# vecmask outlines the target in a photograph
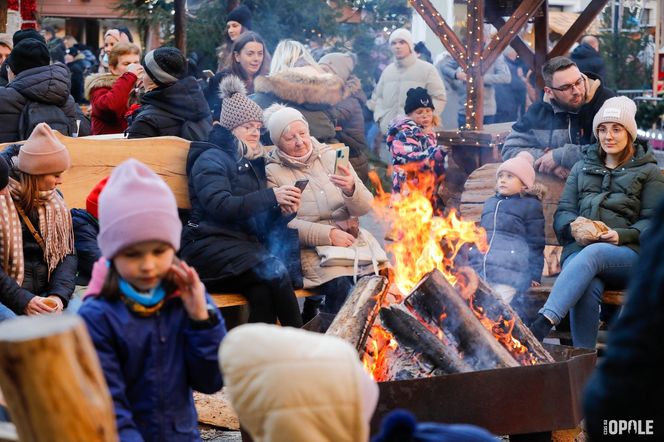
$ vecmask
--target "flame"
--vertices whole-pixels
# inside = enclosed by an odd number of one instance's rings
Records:
[[[388,369],[387,358],[390,352],[395,350],[398,345],[394,339],[392,334],[380,325],[373,325],[370,331],[362,361],[364,368],[376,382],[388,380]]]
[[[482,252],[487,250],[486,234],[483,228],[476,226],[474,222],[465,221],[458,217],[454,209],[445,217],[435,215],[431,201],[436,187],[436,174],[416,171],[419,165],[415,164],[410,168],[406,166],[408,179],[404,185],[405,189],[401,195],[392,195],[383,191],[380,181],[375,173],[370,172],[370,178],[378,193],[374,201],[374,210],[384,219],[389,220],[392,227],[389,235],[394,241],[385,248],[393,256],[394,282],[402,293],[409,293],[426,274],[436,268],[442,272],[451,284],[455,284],[457,279],[452,272],[454,260],[462,246],[473,242]]]

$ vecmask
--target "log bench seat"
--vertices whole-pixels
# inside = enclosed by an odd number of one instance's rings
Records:
[[[217,294],[212,294],[210,295],[215,303],[216,306],[220,308],[238,306],[247,304],[246,298],[242,295],[238,293],[219,293]],[[299,289],[295,291],[296,296],[299,298],[307,297],[316,294],[309,290]]]

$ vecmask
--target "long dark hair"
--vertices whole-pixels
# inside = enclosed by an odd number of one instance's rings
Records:
[[[246,83],[250,81],[253,85],[253,79],[250,79],[247,74],[241,66],[239,62],[236,61],[234,54],[237,53],[239,54],[246,45],[251,42],[255,42],[261,44],[263,48],[263,60],[256,76],[268,74],[271,58],[264,41],[260,35],[252,31],[245,31],[234,41],[231,51],[231,55],[230,72],[241,78]]]

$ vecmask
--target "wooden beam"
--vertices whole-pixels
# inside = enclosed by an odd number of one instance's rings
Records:
[[[587,28],[606,5],[609,0],[592,0],[588,5],[581,13],[577,19],[557,43],[555,47],[550,52],[547,58],[552,58],[558,56],[565,55],[576,41],[582,36]]]
[[[483,51],[482,56],[483,60],[482,65],[482,74],[486,73],[498,57],[528,21],[546,0],[524,0],[514,12],[503,26],[499,28],[498,32]]]
[[[466,86],[467,90],[466,111],[466,122],[465,129],[470,130],[482,130],[483,126],[483,118],[484,86],[482,64],[482,57],[484,45],[484,35],[483,31],[484,23],[484,0],[471,0],[468,2],[467,25],[467,61],[468,67],[465,71],[467,76]]]
[[[534,54],[530,47],[525,43],[521,37],[517,35],[511,40],[510,45],[517,53],[519,57],[526,65],[530,69],[534,69]],[[492,16],[487,18],[492,25],[497,29],[501,29],[501,27],[505,25],[506,21],[501,17]]]
[[[415,2],[411,2],[416,11],[423,19],[427,25],[437,36],[453,58],[464,71],[467,70],[466,57],[466,51],[463,44],[456,34],[429,0],[418,0]]]
[[[537,85],[541,92],[544,86],[543,76],[542,78],[541,68],[548,58],[547,56],[548,50],[548,8],[544,5],[541,9],[541,14],[534,19],[535,39],[535,48],[534,67],[533,71],[536,75]]]

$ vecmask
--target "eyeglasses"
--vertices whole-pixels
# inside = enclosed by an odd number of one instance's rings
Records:
[[[549,86],[550,89],[556,90],[562,92],[567,92],[571,90],[571,89],[575,87],[580,89],[581,87],[584,83],[584,79],[585,78],[581,77],[575,82],[570,84],[566,84],[562,86],[558,87]]]

